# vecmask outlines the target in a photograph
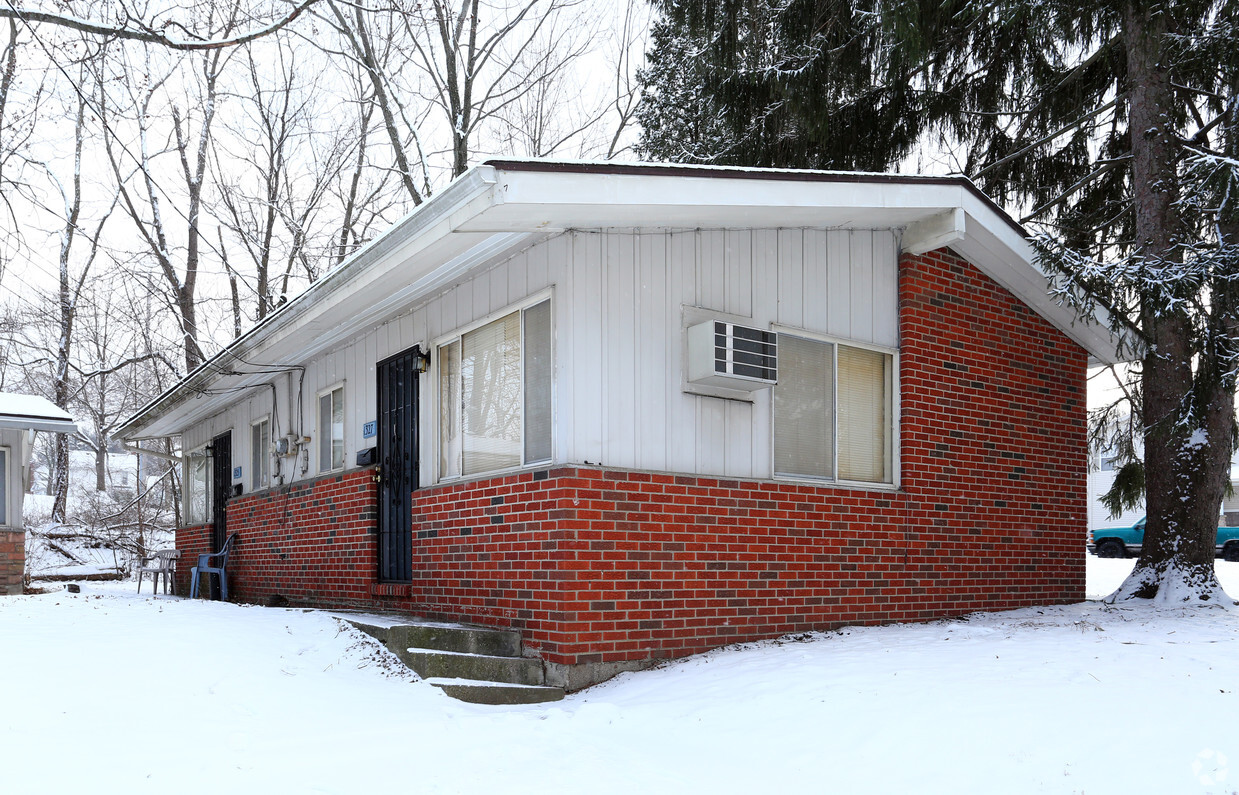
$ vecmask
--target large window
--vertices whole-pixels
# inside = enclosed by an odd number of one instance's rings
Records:
[[[805,478],[887,484],[893,482],[893,386],[894,357],[891,353],[780,333],[779,381],[774,390],[774,469],[776,475]]]
[[[264,418],[251,426],[251,490],[259,490],[268,487],[270,483],[271,455],[271,427],[269,418]]]
[[[209,496],[211,492],[211,459],[205,447],[191,452],[186,460],[185,488],[186,496],[186,523],[190,525],[203,524],[212,520],[208,513],[210,507]]]
[[[319,439],[319,472],[326,472],[343,468],[345,455],[344,436],[344,387],[340,386],[319,395],[318,435]]]
[[[9,524],[8,506],[9,474],[9,455],[8,448],[0,447],[0,526],[5,526]]]
[[[437,356],[439,380],[440,477],[465,476],[546,461],[551,458],[552,355],[550,301],[546,300],[480,326],[440,345]]]

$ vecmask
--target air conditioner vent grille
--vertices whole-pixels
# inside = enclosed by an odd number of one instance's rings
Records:
[[[688,381],[693,384],[737,390],[750,391],[766,388],[775,384],[777,379],[778,340],[776,332],[738,325],[725,321],[715,320],[697,324],[688,329],[689,366]]]
[[[775,332],[738,326],[720,321],[715,321],[715,373],[733,375],[765,381],[777,380],[777,336]]]

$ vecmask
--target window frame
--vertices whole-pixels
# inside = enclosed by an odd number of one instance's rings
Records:
[[[0,496],[0,527],[13,527],[12,496],[12,484],[10,480],[12,469],[12,448],[6,445],[0,445],[0,484],[3,484],[3,492]]]
[[[458,482],[546,466],[555,460],[555,450],[556,360],[556,330],[554,288],[546,288],[523,299],[432,339],[431,344],[431,393],[430,408],[433,418],[433,482]],[[515,313],[520,313],[520,397],[521,415],[519,448],[521,461],[518,465],[468,474],[452,474],[443,472],[442,372],[439,353],[442,348],[453,343],[461,343],[464,335]],[[525,311],[548,301],[551,368],[549,454],[547,458],[531,461],[526,460],[527,443],[526,390],[526,378]]]
[[[340,472],[347,469],[347,456],[348,452],[347,441],[347,409],[346,380],[340,380],[316,393],[315,408],[317,445],[316,452],[317,458],[316,465],[318,474],[326,474]],[[321,402],[323,397],[334,393],[340,391],[340,400],[342,419],[341,438],[341,464],[337,467],[323,468],[323,450],[322,446],[326,441],[329,445],[335,439],[330,436],[330,421],[325,432],[322,426],[323,420],[321,409]],[[332,407],[334,412],[334,403]]]
[[[250,491],[258,491],[270,488],[272,477],[271,453],[269,448],[261,459],[264,464],[263,476],[260,483],[256,477],[260,472],[255,466],[256,459],[254,446],[255,440],[255,429],[266,423],[267,429],[268,449],[273,442],[271,419],[271,414],[266,414],[251,422],[249,438],[250,452]]]
[[[183,492],[185,526],[198,526],[212,523],[213,517],[209,516],[212,507],[210,503],[213,486],[213,457],[208,449],[211,443],[207,442],[187,452],[184,457]],[[193,477],[193,462],[194,458],[201,458],[205,460],[205,464],[203,484],[203,510],[202,515],[196,515],[193,510],[194,496],[193,485],[196,481]]]
[[[898,490],[901,486],[901,458],[900,353],[898,348],[858,341],[841,336],[826,334],[805,329],[771,323],[771,329],[780,334],[834,346],[831,359],[835,397],[832,421],[835,447],[833,454],[835,478],[821,478],[805,475],[777,473],[775,466],[775,451],[776,425],[774,392],[778,384],[770,389],[769,410],[770,425],[769,446],[770,476],[775,480],[854,489],[879,490]],[[839,427],[839,408],[838,351],[840,346],[869,351],[890,356],[890,372],[887,385],[890,398],[890,440],[889,449],[891,481],[862,481],[838,477]]]

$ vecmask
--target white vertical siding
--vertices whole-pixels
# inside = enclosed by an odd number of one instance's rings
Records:
[[[668,235],[644,235],[637,238],[637,257],[635,311],[642,332],[633,341],[635,364],[640,373],[634,381],[634,393],[636,397],[636,417],[633,430],[635,445],[635,459],[648,469],[663,470],[668,469],[668,420],[675,403],[669,399],[672,373],[669,358],[679,329],[678,304],[670,307],[668,299]],[[635,383],[639,379],[643,388],[637,392]]]
[[[275,410],[267,386],[241,396],[231,409],[185,431],[185,449],[195,449],[223,431],[233,429],[234,465],[244,465],[249,485],[249,425],[256,418],[273,413],[273,437],[293,433],[317,436],[317,394],[335,383],[344,383],[346,410],[346,466],[353,467],[357,451],[375,444],[362,436],[364,423],[377,419],[376,363],[418,344],[430,351],[441,338],[551,288],[553,293],[555,363],[553,456],[555,461],[742,477],[770,477],[770,390],[755,391],[751,403],[687,394],[682,389],[684,306],[748,318],[755,327],[786,326],[891,347],[897,345],[897,242],[892,231],[761,229],[639,233],[578,231],[546,239],[358,336],[348,344],[305,361],[282,364],[306,366],[300,414],[296,414],[299,371],[271,375],[277,392]],[[437,466],[437,369],[433,359],[431,372],[421,380],[421,451],[423,484],[431,483]],[[292,458],[284,460],[285,481],[317,476],[317,437],[305,473]]]

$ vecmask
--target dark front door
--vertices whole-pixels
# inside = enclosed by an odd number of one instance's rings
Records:
[[[412,578],[412,491],[418,487],[418,377],[417,362],[421,355],[420,347],[415,347],[379,363],[377,391],[378,398],[377,459],[380,465],[378,490],[379,580],[391,582],[409,582]]]
[[[232,492],[232,473],[231,432],[227,432],[214,438],[211,444],[212,468],[212,495],[211,500],[213,525],[211,543],[211,552],[218,552],[222,550],[227,535],[226,516],[226,504]],[[216,575],[211,575],[210,591],[212,599],[219,599],[219,585]]]

